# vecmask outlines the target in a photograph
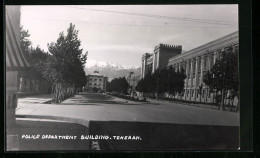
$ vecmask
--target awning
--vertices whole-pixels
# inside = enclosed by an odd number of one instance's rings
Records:
[[[16,17],[12,17],[18,14],[20,14],[20,7],[19,10],[7,7],[6,8],[6,41],[5,45],[6,51],[6,70],[9,71],[18,71],[23,70],[29,67],[29,65],[25,59],[20,48],[19,43],[17,36],[19,37],[20,33],[21,32],[15,32],[14,28],[18,26],[16,26],[17,24],[20,28],[20,24],[18,20],[18,23]]]

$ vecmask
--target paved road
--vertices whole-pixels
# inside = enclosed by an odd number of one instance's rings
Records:
[[[97,149],[106,150],[189,150],[193,149],[204,150],[236,150],[239,145],[239,113],[229,112],[191,106],[173,103],[156,101],[152,103],[148,103],[128,101],[118,98],[103,94],[82,93],[57,104],[45,104],[49,97],[44,95],[41,99],[37,99],[37,96],[18,99],[18,107],[16,113],[18,117],[41,118],[67,121],[83,125],[87,128],[87,134],[95,136],[106,135],[110,137],[108,140],[90,140],[91,150],[94,143]],[[28,127],[24,126],[19,127],[26,132],[22,133],[30,133],[30,128],[39,132],[44,131],[43,133],[59,133],[61,128],[56,128],[59,124],[54,124],[53,129],[51,124],[47,123],[45,125],[38,128],[37,124]],[[52,146],[40,145],[45,141],[39,141],[39,147],[31,145],[34,143],[21,141],[27,149],[52,149]],[[84,128],[76,128],[76,130],[70,129],[71,125],[64,125],[64,130],[62,134],[70,133],[81,134]],[[87,141],[81,142],[73,141],[75,145],[68,147],[70,149],[85,150]],[[142,140],[116,140],[113,136],[136,136],[142,138]],[[63,149],[67,146],[61,141],[53,141],[54,145],[56,143],[59,149]],[[46,140],[45,144],[50,143]]]
[[[239,126],[239,113],[220,111],[211,109],[195,107],[191,106],[173,103],[169,103],[165,102],[162,104],[142,103],[132,102],[130,101],[126,103],[121,99],[102,94],[81,93],[81,94],[75,96],[66,100],[59,104],[49,104],[39,103],[32,104],[28,102],[28,98],[22,98],[18,100],[18,107],[16,113],[18,115],[41,116],[48,116],[52,118],[56,117],[60,119],[65,117],[69,119],[79,120],[83,120],[114,121],[123,121],[146,122],[168,123],[185,124],[217,125],[232,126]],[[81,124],[87,124],[86,121]]]

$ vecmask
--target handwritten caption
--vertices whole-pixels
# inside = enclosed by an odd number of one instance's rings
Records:
[[[74,135],[39,135],[41,134],[34,135],[30,135],[22,134],[21,137],[21,139],[27,139],[25,140],[34,139],[45,139],[60,140],[74,140],[78,139],[83,140],[141,140],[143,139],[139,136],[133,136],[129,135],[121,136],[117,136],[99,135],[82,135],[78,136]]]

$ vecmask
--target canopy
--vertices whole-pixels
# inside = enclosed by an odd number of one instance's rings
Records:
[[[17,71],[25,69],[29,67],[29,65],[25,59],[20,48],[19,41],[20,34],[20,30],[18,29],[16,29],[20,27],[20,7],[16,6],[6,6],[6,41],[5,45],[6,51],[6,70],[9,71]]]

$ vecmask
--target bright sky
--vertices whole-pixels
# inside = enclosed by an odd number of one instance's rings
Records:
[[[56,41],[61,31],[65,32],[69,26],[69,23],[73,23],[79,31],[79,37],[83,50],[89,52],[88,56],[88,60],[93,61],[100,61],[117,63],[126,66],[140,66],[142,53],[152,53],[155,46],[160,43],[176,45],[182,45],[183,50],[189,50],[238,30],[238,5],[105,5],[94,5],[88,6],[84,5],[72,6],[35,6],[21,6],[21,25],[31,34],[30,39],[35,47],[38,45],[43,49],[47,51],[47,43]]]

